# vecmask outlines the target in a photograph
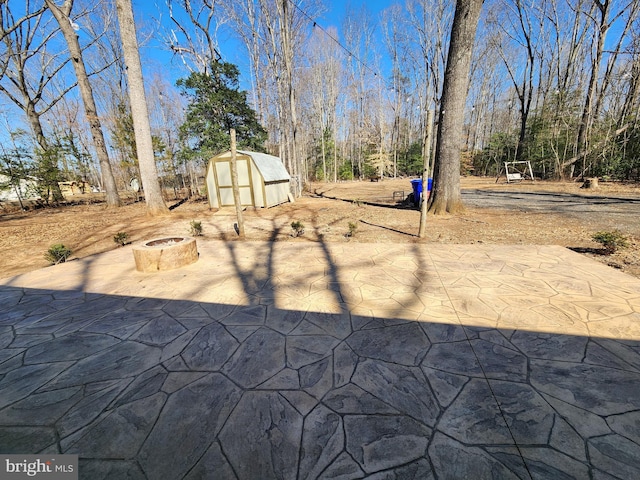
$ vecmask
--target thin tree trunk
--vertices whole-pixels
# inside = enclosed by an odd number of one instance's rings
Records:
[[[620,115],[618,119],[618,125],[621,125],[627,121],[626,117],[632,113],[633,104],[637,101],[640,91],[640,55],[637,53],[634,57],[631,69],[630,83]]]
[[[119,197],[102,130],[95,103],[92,88],[86,70],[82,53],[77,36],[71,25],[70,13],[73,5],[73,0],[66,0],[60,8],[51,0],[45,0],[46,4],[56,19],[59,25],[67,44],[85,108],[85,112],[92,136],[95,149],[101,166],[102,182],[106,191],[106,203],[108,207],[117,207],[121,205],[121,201]]]
[[[423,159],[422,188],[422,194],[423,198],[421,204],[421,210],[419,230],[419,238],[424,238],[426,235],[427,213],[428,198],[424,198],[428,196],[428,180],[430,172],[429,170],[431,149],[431,143],[433,132],[434,111],[429,109],[427,117],[427,139],[425,147],[425,155]]]
[[[293,79],[293,60],[294,52],[291,27],[293,15],[290,11],[289,6],[289,0],[282,0],[278,5],[281,10],[279,13],[281,17],[280,32],[283,64],[285,75],[285,85],[288,103],[288,129],[290,129],[291,139],[290,137],[291,146],[290,150],[291,162],[294,168],[294,174],[297,178],[298,183],[294,192],[296,196],[300,196],[302,191],[302,175],[300,174],[301,164],[299,156],[298,135],[298,127],[296,105],[295,91]]]
[[[129,86],[129,93],[140,173],[147,206],[147,212],[151,215],[160,215],[170,213],[163,199],[158,177],[154,154],[141,65],[131,0],[116,0],[118,17]]]
[[[324,128],[322,128],[321,137],[321,153],[322,157],[323,175],[323,182],[328,182],[327,175],[326,151],[325,146],[325,139]]]
[[[236,130],[232,128],[230,129],[231,165],[231,172],[232,188],[237,219],[237,233],[241,239],[245,239],[245,233],[239,185],[237,165]]]
[[[476,31],[483,0],[457,0],[445,73],[437,136],[433,188],[430,209],[434,214],[455,213],[463,210],[460,188],[460,149],[463,135],[464,108],[466,99],[470,66]]]

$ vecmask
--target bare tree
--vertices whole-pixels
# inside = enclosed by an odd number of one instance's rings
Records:
[[[268,125],[268,98],[267,85],[273,76],[269,70],[264,47],[268,41],[265,37],[261,19],[259,6],[252,0],[241,0],[243,1],[227,2],[225,6],[226,12],[234,26],[234,31],[241,40],[248,54],[253,96],[253,103],[258,115],[259,120],[262,125]]]
[[[610,0],[593,0],[593,5],[597,8],[598,18],[593,20],[597,23],[597,28],[594,29],[594,40],[595,50],[592,58],[590,79],[586,94],[582,115],[577,136],[578,157],[583,159],[583,171],[585,166],[584,161],[586,152],[588,148],[587,143],[587,135],[592,123],[600,67],[602,60],[606,36],[611,24],[608,17],[610,4]],[[567,164],[566,161],[564,167],[574,163]]]
[[[309,67],[298,73],[300,94],[298,98],[302,115],[301,126],[308,139],[304,144],[308,144],[311,156],[315,157],[318,143],[320,144],[320,160],[322,167],[322,180],[327,181],[337,179],[337,114],[341,68],[340,64],[342,57],[339,45],[330,38],[336,38],[337,32],[333,28],[328,31],[315,30],[309,41],[305,54],[305,60]],[[333,149],[329,144],[332,140]],[[333,159],[329,158],[333,152]]]
[[[23,17],[16,17],[8,2],[0,2],[0,38],[2,42],[2,51],[0,55],[0,91],[16,106],[24,112],[37,146],[41,180],[48,193],[52,193],[55,201],[62,200],[62,195],[58,185],[58,176],[57,155],[45,136],[42,119],[76,84],[62,79],[64,69],[71,59],[62,57],[59,53],[50,53],[49,48],[59,31],[45,16],[46,6],[34,7],[31,2],[26,0]]]
[[[374,40],[375,26],[370,13],[364,5],[358,12],[348,10],[344,21],[343,30],[347,49],[352,53],[348,58],[347,73],[348,94],[350,98],[348,100],[351,111],[351,125],[348,138],[348,151],[352,160],[354,169],[361,179],[364,174],[364,165],[367,155],[373,152],[367,152],[367,147],[372,137],[372,128],[378,113],[375,91],[371,85],[377,85],[377,72],[371,67],[375,50],[375,44]]]
[[[167,42],[171,50],[180,57],[189,71],[210,74],[212,63],[222,58],[218,48],[217,33],[220,27],[226,23],[230,5],[225,9],[225,3],[218,0],[166,0],[173,27],[167,34]],[[165,143],[166,157],[174,173],[177,171],[177,152],[183,146],[179,144],[177,133],[179,125],[178,121],[182,119],[176,110],[180,105],[180,98],[169,98],[173,95],[167,91],[157,91],[156,110],[163,120],[158,123],[159,134]],[[189,191],[191,195],[197,194],[198,188],[198,176],[195,172],[194,159],[187,159],[184,166],[188,175],[190,186]],[[189,21],[184,21],[185,14]],[[155,85],[160,82],[156,78]]]
[[[471,69],[470,82],[467,106],[470,110],[465,143],[465,149],[469,151],[474,152],[484,147],[496,126],[494,109],[503,84],[503,73],[500,69],[500,60],[494,51],[492,36],[496,34],[495,30],[486,29],[482,32],[478,32],[477,44],[474,50],[473,63]]]
[[[616,22],[618,18],[625,16],[624,25],[613,47],[608,50],[609,56],[606,67],[598,93],[594,107],[594,117],[599,117],[605,102],[605,97],[608,90],[614,81],[614,76],[620,63],[619,60],[621,56],[628,55],[630,52],[626,50],[626,45],[629,44],[631,34],[640,14],[640,0],[632,0],[625,5],[620,6],[617,13],[614,12],[614,17],[610,23]]]
[[[406,35],[407,31],[406,25],[403,25],[403,13],[400,5],[394,5],[383,12],[383,25],[385,25],[385,39],[386,47],[391,56],[393,72],[392,76],[393,80],[393,92],[395,96],[392,109],[394,114],[391,137],[391,152],[393,163],[393,178],[397,177],[398,171],[398,152],[400,144],[401,130],[401,120],[403,116],[405,104],[408,97],[408,92],[406,91],[407,81],[405,74],[405,66],[408,62],[407,47],[408,40]]]
[[[74,0],[65,0],[61,6],[56,5],[52,0],[45,0],[45,3],[56,19],[66,41],[69,51],[85,108],[85,114],[90,127],[94,145],[101,169],[103,185],[106,192],[106,202],[108,207],[116,207],[121,205],[103,133],[94,98],[91,84],[86,69],[82,51],[71,16]]]
[[[520,0],[504,1],[503,6],[505,10],[502,14],[493,17],[492,25],[503,32],[503,37],[494,37],[495,44],[495,51],[500,55],[507,73],[513,84],[515,90],[519,108],[519,132],[516,143],[515,159],[520,161],[523,157],[528,121],[536,88],[536,73],[540,68],[541,56],[539,52],[539,37],[543,35],[544,29],[544,15],[538,15],[538,10]],[[507,54],[509,46],[516,46],[512,55]]]
[[[151,80],[148,92],[151,99],[150,108],[152,123],[152,133],[161,145],[160,160],[163,171],[174,177],[174,188],[188,187],[189,196],[198,195],[198,179],[194,160],[180,158],[180,151],[185,147],[179,133],[179,128],[184,122],[184,97],[175,90],[163,75],[157,74]]]
[[[298,130],[296,103],[296,94],[293,81],[293,71],[295,31],[295,22],[300,22],[299,16],[287,0],[259,0],[261,16],[265,33],[266,45],[271,73],[275,78],[275,86],[277,90],[277,108],[279,123],[280,155],[294,179],[292,186],[296,195],[301,191],[298,184],[300,166],[298,161],[297,128]]]
[[[577,155],[563,164],[563,168],[574,164],[577,160],[582,159],[582,176],[587,171],[586,158],[589,150],[588,141],[588,133],[598,113],[606,87],[610,80],[616,58],[622,42],[620,41],[610,61],[599,89],[600,75],[600,70],[603,58],[606,37],[614,22],[629,9],[633,14],[626,23],[622,36],[628,32],[637,14],[637,5],[635,1],[627,2],[610,18],[612,4],[610,0],[592,0],[595,8],[595,15],[587,14],[594,21],[593,40],[594,47],[590,69],[590,75],[577,137]]]
[[[586,40],[589,27],[585,15],[578,14],[589,0],[578,0],[572,3],[559,0],[547,0],[538,7],[546,19],[548,34],[547,43],[538,49],[544,54],[545,72],[540,76],[547,75],[540,83],[541,92],[537,95],[542,99],[537,104],[536,119],[539,124],[549,123],[549,139],[544,146],[548,152],[549,162],[545,158],[538,167],[544,172],[554,173],[559,178],[563,176],[563,162],[574,153],[573,144],[569,137],[574,137],[577,121],[574,113],[578,106],[578,94],[586,80],[583,59],[587,56],[588,48]],[[544,165],[549,163],[549,169]]]
[[[152,215],[160,215],[168,213],[169,211],[164,201],[159,183],[155,161],[151,131],[143,78],[131,0],[116,0],[120,31],[128,77],[130,101],[134,127],[140,172],[148,213]]]
[[[628,54],[631,57],[629,61],[628,83],[627,90],[622,107],[618,116],[618,126],[624,125],[627,121],[627,117],[636,117],[636,122],[640,120],[640,32],[634,31],[632,36],[631,43]],[[634,105],[638,109],[634,113]]]
[[[57,89],[48,87],[55,81],[57,75],[70,60],[60,60],[59,56],[48,54],[47,44],[57,33],[46,20],[42,14],[47,10],[44,6],[32,11],[31,2],[27,1],[25,8],[26,13],[23,17],[15,18],[8,2],[0,2],[0,37],[3,43],[2,62],[2,82],[0,82],[0,91],[25,113],[37,144],[44,150],[49,149],[40,118],[47,112],[70,90],[76,85],[68,86],[62,93],[54,94]]]
[[[296,103],[296,92],[293,75],[294,65],[294,49],[296,13],[288,0],[280,0],[276,2],[277,8],[277,21],[280,31],[280,39],[279,46],[281,57],[283,78],[282,87],[282,104],[286,114],[285,118],[288,120],[285,125],[291,140],[287,144],[290,163],[293,167],[293,174],[297,181],[294,184],[294,194],[299,195],[302,187],[299,183],[301,168],[299,156],[298,133],[298,123]]]
[[[169,16],[175,29],[171,29],[168,35],[168,43],[172,51],[183,59],[189,70],[208,74],[212,61],[221,59],[217,44],[216,33],[224,21],[220,13],[222,4],[219,0],[166,0],[169,11]],[[187,24],[180,18],[174,10],[176,6],[186,13],[193,28],[188,28]],[[194,63],[194,68],[189,64]]]
[[[83,122],[78,122],[78,117],[82,115],[83,106],[81,99],[73,96],[67,96],[61,102],[57,103],[52,112],[52,116],[56,122],[52,122],[50,135],[60,148],[59,160],[62,164],[62,174],[66,180],[75,180],[80,178],[84,181],[88,181],[92,185],[98,185],[102,189],[102,180],[99,165],[96,161],[96,157],[92,153],[92,141],[89,126]]]
[[[460,154],[462,138],[462,129],[468,84],[468,78],[477,25],[479,20],[483,0],[457,0],[455,13],[451,31],[449,49],[445,72],[437,138],[434,174],[434,189],[429,210],[436,214],[455,213],[463,208],[460,191]]]
[[[140,178],[135,147],[135,138],[131,118],[131,111],[127,86],[127,70],[118,29],[111,28],[105,29],[103,25],[89,27],[93,30],[100,29],[103,33],[100,44],[100,48],[91,50],[92,57],[87,59],[88,63],[98,62],[104,64],[111,62],[110,68],[104,70],[98,75],[91,77],[94,95],[98,108],[104,112],[101,117],[103,127],[107,129],[111,154],[112,166],[118,187],[121,191],[129,189],[132,178]],[[92,23],[97,19],[103,18],[105,24],[114,25],[117,20],[117,13],[115,8],[109,9],[101,3],[104,9],[100,14],[91,16]]]
[[[410,26],[410,34],[414,39],[415,44],[412,64],[416,66],[415,90],[419,99],[420,115],[420,128],[422,143],[422,154],[423,158],[431,151],[432,145],[427,145],[428,137],[427,133],[429,128],[426,112],[434,108],[438,111],[441,99],[443,72],[445,68],[448,44],[445,32],[450,31],[453,17],[453,7],[450,2],[442,0],[408,0],[406,3]]]

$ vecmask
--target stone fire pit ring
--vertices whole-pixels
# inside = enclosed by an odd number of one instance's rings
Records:
[[[133,247],[133,253],[137,271],[144,272],[153,272],[176,269],[193,263],[198,260],[198,255],[195,237],[187,237],[174,236],[145,241]]]

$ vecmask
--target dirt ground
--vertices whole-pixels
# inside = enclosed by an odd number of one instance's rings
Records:
[[[580,190],[580,183],[530,182],[515,184],[496,183],[494,178],[462,178],[462,191],[467,211],[457,216],[428,216],[426,239],[418,239],[420,211],[399,202],[411,192],[410,179],[385,180],[380,182],[347,182],[335,184],[311,184],[301,199],[269,209],[247,209],[243,212],[247,240],[401,243],[405,242],[558,245],[565,246],[640,278],[640,186],[636,184],[601,183],[597,190]],[[204,236],[198,242],[213,239],[237,240],[234,225],[237,221],[234,209],[210,210],[206,201],[189,201],[175,206],[167,217],[153,218],[146,215],[144,202],[130,203],[120,209],[108,209],[101,203],[90,203],[90,197],[75,196],[71,205],[27,211],[0,210],[0,279],[47,266],[44,255],[50,245],[61,242],[73,251],[71,260],[117,248],[113,238],[117,232],[126,232],[133,243],[169,235],[190,235],[190,221],[201,221]],[[596,231],[620,229],[630,240],[630,246],[608,257],[591,238]],[[294,239],[291,224],[294,220],[304,224],[304,234]]]

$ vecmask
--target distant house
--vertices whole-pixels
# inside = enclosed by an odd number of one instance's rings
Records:
[[[65,181],[63,182],[58,182],[61,192],[65,197],[70,196],[82,194],[90,191],[90,186],[87,182]]]
[[[290,189],[290,176],[281,160],[277,157],[262,153],[245,151],[237,151],[237,160],[238,180],[241,204],[245,206],[264,207],[271,207],[288,201]],[[212,158],[209,162],[206,177],[206,182],[209,201],[211,208],[217,208],[235,205],[231,180],[231,152],[227,151]]]
[[[16,184],[12,184],[10,177],[2,174],[0,174],[0,201],[5,202],[10,202],[24,200],[36,200],[41,198],[37,188],[37,179],[30,177],[24,179],[20,179]]]

